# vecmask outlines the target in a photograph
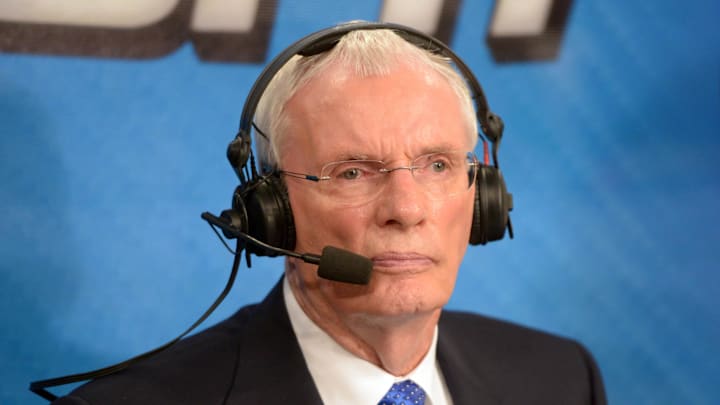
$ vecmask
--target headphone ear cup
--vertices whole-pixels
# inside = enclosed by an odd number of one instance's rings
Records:
[[[244,217],[248,219],[246,233],[255,238],[275,247],[288,250],[295,250],[295,226],[286,187],[282,179],[276,173],[255,179],[244,187],[238,187],[233,198],[233,210],[245,213]],[[278,255],[253,244],[247,244],[248,252],[261,256],[276,256]]]
[[[476,179],[475,197],[472,224],[470,235],[470,244],[476,245],[502,239],[508,224],[508,214],[512,209],[512,195],[508,193],[502,174],[498,168],[483,165],[479,167]]]

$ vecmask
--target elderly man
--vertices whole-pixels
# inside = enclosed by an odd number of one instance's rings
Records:
[[[442,310],[450,298],[473,224],[476,178],[480,164],[473,153],[478,136],[474,107],[463,77],[454,70],[450,62],[386,29],[352,30],[327,49],[310,56],[295,56],[281,68],[261,97],[255,123],[265,138],[257,140],[265,175],[278,177],[285,188],[294,226],[296,251],[315,252],[330,244],[362,255],[372,260],[373,272],[368,285],[357,285],[319,278],[316,266],[291,257],[285,260],[285,275],[262,303],[244,308],[224,322],[183,341],[167,351],[111,377],[97,379],[56,402],[62,404],[112,404],[116,403],[341,404],[415,403],[434,404],[605,404],[602,381],[591,355],[576,342],[485,317]]]

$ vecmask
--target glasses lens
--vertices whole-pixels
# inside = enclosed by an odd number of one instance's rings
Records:
[[[382,175],[381,170],[384,164],[380,161],[364,160],[352,160],[348,161],[340,161],[330,163],[324,166],[321,172],[321,177],[323,180],[320,185],[326,194],[338,200],[355,201],[366,200],[373,197],[380,188],[382,180]]]
[[[429,195],[437,199],[441,199],[449,197],[465,191],[471,186],[475,178],[477,160],[472,152],[443,152],[429,154],[418,157],[413,162],[413,172],[416,180],[424,186]]]

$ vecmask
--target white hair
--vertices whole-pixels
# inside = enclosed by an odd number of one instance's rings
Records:
[[[255,120],[256,124],[268,139],[263,136],[256,136],[256,146],[261,167],[267,171],[280,166],[279,147],[288,129],[288,121],[284,107],[297,91],[315,77],[327,70],[329,66],[342,66],[358,77],[381,76],[387,75],[400,64],[419,69],[425,68],[438,73],[448,81],[459,100],[473,149],[477,141],[477,124],[473,102],[465,79],[454,68],[450,59],[420,48],[410,43],[391,30],[386,29],[352,31],[342,37],[335,47],[326,52],[306,57],[295,55],[278,71],[267,87],[258,105]]]

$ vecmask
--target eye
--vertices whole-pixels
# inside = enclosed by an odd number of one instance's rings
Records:
[[[348,161],[336,162],[328,167],[328,171],[331,178],[341,181],[353,181],[368,180],[368,177],[373,175],[377,171],[376,167],[377,163],[369,161],[362,161],[359,160],[355,161]]]
[[[420,160],[424,159],[425,163],[420,166],[430,169],[434,173],[441,173],[446,172],[452,170],[455,165],[454,158],[450,155],[446,153],[439,153],[435,154],[431,154],[424,157]]]
[[[447,163],[443,160],[436,160],[432,162],[430,166],[433,171],[436,172],[442,172],[446,170],[447,168]]]
[[[322,169],[321,174],[334,181],[342,184],[353,183],[358,183],[371,181],[378,176],[383,163],[379,161],[355,160],[349,160],[347,161],[340,161],[331,163],[327,165]]]
[[[344,169],[339,175],[342,179],[347,180],[354,180],[359,178],[362,174],[361,170],[359,168],[355,167],[349,167],[351,168]]]

